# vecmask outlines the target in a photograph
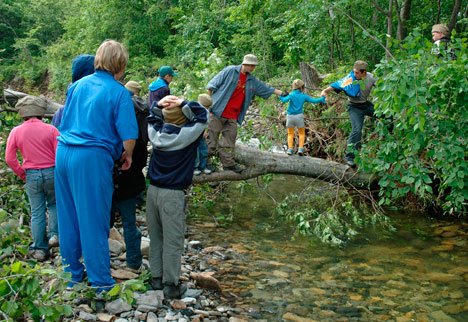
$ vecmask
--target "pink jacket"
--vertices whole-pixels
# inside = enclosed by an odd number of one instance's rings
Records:
[[[43,169],[55,166],[55,156],[57,144],[57,138],[60,134],[58,130],[53,126],[43,122],[42,120],[33,118],[24,122],[12,130],[8,136],[5,156],[5,160],[8,165],[19,177],[25,181],[26,175],[24,170],[31,169]],[[24,160],[21,166],[17,158],[17,151],[19,150]]]

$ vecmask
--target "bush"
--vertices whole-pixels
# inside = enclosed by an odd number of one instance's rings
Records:
[[[380,177],[380,203],[388,205],[411,194],[419,198],[425,206],[430,206],[441,210],[447,214],[461,214],[466,212],[468,193],[468,183],[466,174],[468,170],[467,155],[468,81],[466,75],[468,68],[466,39],[456,41],[452,44],[458,57],[453,60],[448,56],[439,57],[430,53],[433,45],[416,33],[405,44],[394,60],[378,64],[377,73],[379,78],[374,95],[376,99],[376,115],[382,121],[377,123],[373,137],[364,148],[362,155],[367,170],[377,173]]]

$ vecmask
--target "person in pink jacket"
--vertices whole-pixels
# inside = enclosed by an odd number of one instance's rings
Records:
[[[16,108],[24,122],[12,130],[8,136],[5,157],[6,162],[16,175],[26,182],[25,187],[31,210],[31,230],[33,242],[30,248],[30,255],[38,261],[43,261],[48,258],[49,247],[58,246],[58,230],[56,206],[54,183],[55,156],[59,131],[53,126],[42,121],[44,115],[47,108],[47,103],[42,97],[26,96],[17,101]],[[17,158],[17,150],[21,153],[23,161],[21,166]],[[47,217],[46,210],[48,210],[48,235],[47,232]]]

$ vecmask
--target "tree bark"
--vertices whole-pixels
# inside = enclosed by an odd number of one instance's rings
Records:
[[[299,66],[301,73],[301,77],[305,84],[306,88],[311,89],[319,89],[319,85],[323,79],[323,76],[319,74],[315,67],[308,64],[304,62],[299,62]]]
[[[387,15],[387,32],[386,51],[386,55],[387,59],[390,58],[389,53],[388,55],[392,36],[392,22],[393,4],[393,0],[389,0]]]
[[[450,21],[448,25],[449,33],[451,33],[451,32],[455,27],[457,20],[458,13],[460,12],[461,6],[461,0],[455,0],[454,3],[451,16]]]
[[[13,108],[8,108],[4,110],[15,112],[17,111],[14,108],[18,100],[24,97],[29,94],[16,91],[9,89],[4,89],[3,91],[3,95],[0,99],[0,103],[6,103],[12,107]],[[63,105],[52,101],[46,97],[42,97],[47,101],[47,109],[44,117],[48,118],[52,118],[54,114],[59,108],[63,106]]]
[[[404,0],[400,9],[398,6],[398,0],[395,0],[395,3],[398,15],[397,38],[399,40],[403,40],[406,36],[406,23],[408,20],[410,16],[411,6],[411,0]]]
[[[318,158],[303,156],[289,156],[283,153],[276,153],[264,151],[242,145],[236,145],[235,152],[235,158],[237,162],[246,165],[247,169],[239,174],[232,171],[227,171],[215,172],[209,175],[205,175],[195,176],[193,182],[198,183],[221,181],[236,181],[249,179],[268,174],[287,174],[304,176],[314,178],[336,184],[364,189],[372,189],[376,187],[377,181],[377,177],[363,172],[358,172],[343,164]],[[16,105],[17,100],[27,95],[27,94],[7,89],[4,89],[4,96],[9,104],[12,106]],[[47,113],[50,118],[62,105],[47,99],[48,104]],[[14,107],[6,110],[15,112]]]
[[[228,171],[214,172],[209,175],[194,176],[193,183],[202,183],[218,181],[234,181],[250,179],[267,174],[285,174],[305,176],[336,184],[341,184],[348,187],[354,187],[364,189],[371,189],[376,187],[377,183],[377,178],[372,175],[354,170],[343,164],[318,158],[302,156],[289,156],[285,154],[263,151],[242,145],[236,145],[235,152],[235,158],[237,162],[246,165],[246,170],[239,174],[232,171]]]

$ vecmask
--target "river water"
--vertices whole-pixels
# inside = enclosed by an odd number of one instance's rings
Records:
[[[359,240],[340,248],[325,245],[315,240],[291,235],[292,230],[289,225],[278,221],[274,214],[272,197],[278,200],[310,183],[309,179],[285,176],[277,176],[269,187],[268,194],[254,185],[245,188],[238,183],[230,183],[225,192],[226,197],[216,201],[214,207],[208,210],[198,209],[189,221],[190,238],[201,241],[205,247],[220,245],[231,254],[210,263],[223,289],[222,296],[231,306],[240,309],[241,315],[250,320],[281,321],[468,321],[468,245],[467,240],[468,224],[460,222],[438,221],[414,214],[400,213],[390,215],[397,231],[385,238],[376,231],[369,231]],[[219,218],[231,217],[233,222],[221,227]]]

